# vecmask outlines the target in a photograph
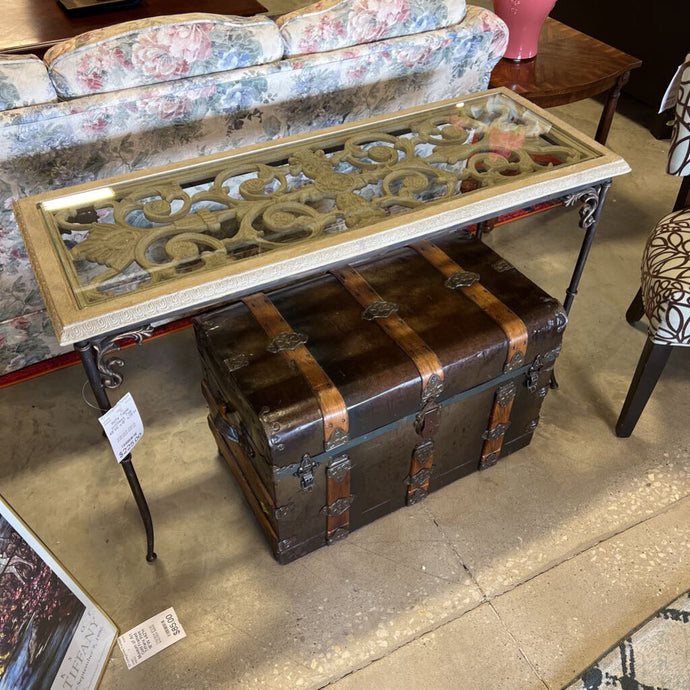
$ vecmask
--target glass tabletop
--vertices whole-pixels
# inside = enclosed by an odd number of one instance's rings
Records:
[[[201,274],[223,267],[239,268],[250,259],[289,248],[307,252],[322,238],[344,235],[397,215],[403,224],[405,214],[467,196],[468,201],[481,190],[521,180],[531,181],[553,170],[597,158],[603,154],[502,92],[472,96],[460,102],[395,117],[381,118],[362,127],[343,127],[339,131],[253,152],[232,153],[201,163],[194,161],[151,175],[143,175],[75,194],[56,195],[37,204],[79,309],[161,286],[191,274]]]

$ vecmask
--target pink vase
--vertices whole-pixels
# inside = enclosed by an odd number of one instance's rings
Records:
[[[494,12],[507,24],[509,31],[509,40],[504,57],[515,60],[522,60],[534,57],[537,53],[539,37],[544,21],[555,4],[556,0],[494,0]]]

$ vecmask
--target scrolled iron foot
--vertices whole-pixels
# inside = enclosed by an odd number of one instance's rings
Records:
[[[125,342],[130,341],[135,344],[139,344],[146,338],[151,336],[154,330],[152,326],[147,326],[140,329],[118,334],[104,338],[97,343],[93,344],[98,369],[103,385],[109,389],[116,389],[121,385],[124,379],[123,375],[114,369],[124,367],[124,362],[121,358],[113,356]]]

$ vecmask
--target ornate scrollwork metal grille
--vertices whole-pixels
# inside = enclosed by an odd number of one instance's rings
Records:
[[[175,279],[188,273],[213,269],[292,245],[374,224],[393,214],[406,213],[426,204],[436,203],[578,161],[593,155],[551,130],[552,126],[502,95],[470,100],[453,108],[390,123],[386,129],[346,131],[340,140],[329,140],[327,149],[299,144],[226,161],[223,169],[217,164],[162,174],[141,183],[115,186],[113,196],[79,205],[44,208],[44,213],[64,243],[62,253],[78,304],[83,307]]]

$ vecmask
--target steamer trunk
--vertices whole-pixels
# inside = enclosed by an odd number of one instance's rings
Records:
[[[209,425],[219,447],[266,534],[280,563],[288,562],[402,506],[416,503],[430,492],[477,469],[483,469],[531,441],[567,320],[561,306],[485,245],[461,231],[434,242],[426,241],[250,298],[194,319],[204,378],[202,388],[209,406]]]

